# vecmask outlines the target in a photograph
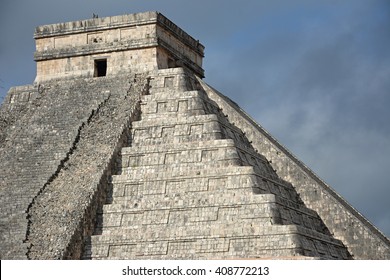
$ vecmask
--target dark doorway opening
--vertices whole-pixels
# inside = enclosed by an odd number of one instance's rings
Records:
[[[107,70],[107,59],[102,59],[98,60],[95,60],[94,63],[94,77],[101,77],[106,76]]]

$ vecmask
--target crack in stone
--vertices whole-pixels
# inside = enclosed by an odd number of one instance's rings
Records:
[[[27,225],[26,236],[23,242],[28,244],[29,242],[30,230],[32,222],[32,215],[31,210],[39,196],[43,193],[50,184],[57,178],[60,173],[65,167],[66,163],[69,161],[70,157],[74,152],[77,148],[77,144],[79,143],[81,134],[84,127],[90,123],[94,116],[98,114],[100,109],[107,103],[111,96],[109,93],[109,96],[99,104],[97,108],[92,110],[87,120],[85,121],[79,126],[77,134],[69,150],[61,161],[56,170],[38,192],[31,202],[28,206],[26,211],[28,223]],[[28,245],[26,255],[29,260],[31,259],[30,254],[31,254],[31,250],[34,245],[32,243]]]

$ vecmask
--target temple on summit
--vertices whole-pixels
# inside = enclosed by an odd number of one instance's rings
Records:
[[[35,31],[37,76],[32,85],[11,87],[0,109],[0,259],[12,259],[259,259],[390,259],[390,240],[241,109],[237,104],[203,81],[204,46],[157,11],[38,26]]]

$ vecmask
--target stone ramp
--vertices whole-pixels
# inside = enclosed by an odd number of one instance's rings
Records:
[[[0,146],[0,156],[2,160],[0,167],[1,180],[0,185],[1,194],[0,199],[0,233],[1,240],[0,259],[35,259],[80,258],[80,245],[75,245],[73,238],[78,234],[78,243],[85,230],[84,226],[93,222],[93,215],[88,216],[90,207],[96,213],[97,203],[102,199],[104,191],[97,191],[99,184],[110,165],[111,158],[121,140],[123,129],[136,114],[140,91],[146,81],[142,80],[139,89],[134,89],[134,76],[126,76],[112,78],[86,79],[76,79],[68,81],[51,81],[36,87],[27,87],[31,92],[25,103],[11,101],[23,96],[23,92],[11,91],[1,109],[9,112],[3,115],[13,121],[1,131],[4,136]],[[133,93],[125,102],[121,101],[130,93]],[[35,88],[36,96],[32,94]]]
[[[0,259],[25,259],[28,245],[24,242],[27,231],[27,210],[29,206],[45,185],[56,172],[69,151],[76,140],[79,129],[92,113],[107,97],[107,90],[114,90],[114,84],[108,79],[92,82],[92,80],[81,79],[70,81],[54,81],[39,85],[18,87],[12,88],[1,106],[0,115],[0,123],[4,124],[0,128],[0,192],[0,236],[1,242]],[[123,84],[117,82],[115,86],[119,92]],[[124,85],[128,87],[127,80]]]
[[[265,157],[257,153],[242,131],[228,121],[217,105],[208,98],[204,91],[200,90],[195,78],[182,69],[160,70],[151,80],[151,95],[144,96],[141,106],[141,120],[132,124],[132,147],[122,148],[121,174],[112,176],[112,203],[104,206],[93,236],[86,248],[85,259],[200,259],[253,258],[284,258],[307,257],[331,259],[349,259],[350,255],[342,243],[332,237],[317,213],[305,207],[292,185],[280,179]]]

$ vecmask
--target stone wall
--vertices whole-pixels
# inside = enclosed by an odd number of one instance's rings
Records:
[[[91,235],[94,226],[97,209],[102,206],[105,201],[105,195],[109,190],[111,173],[118,171],[118,158],[120,158],[120,150],[123,145],[127,145],[130,123],[139,115],[139,102],[141,93],[146,89],[146,77],[138,77],[130,85],[131,87],[126,94],[120,93],[112,93],[94,112],[80,131],[78,141],[69,157],[54,179],[50,182],[35,200],[29,210],[29,231],[26,239],[30,244],[28,257],[32,259],[80,259],[83,253],[84,239]],[[47,239],[47,233],[51,238]]]
[[[106,76],[112,76],[120,75],[125,73],[132,74],[140,72],[157,70],[158,66],[156,60],[157,52],[156,48],[146,48],[148,44],[144,44],[142,49],[124,50],[119,52],[93,53],[95,54],[67,57],[40,61],[37,65],[37,75],[36,82],[41,83],[50,80],[59,80],[64,79],[79,78],[83,77],[88,78],[94,77],[95,71],[95,60],[106,60],[107,66]],[[74,55],[73,53],[69,53],[69,55]]]
[[[159,69],[168,68],[167,58],[163,61],[157,58],[157,52],[168,52],[170,57],[175,63],[185,65],[203,77],[202,61],[204,53],[204,48],[201,44],[159,13],[155,12],[149,12],[124,16],[110,17],[73,22],[40,26],[35,30],[36,50],[34,57],[37,62],[37,76],[35,82],[41,82],[54,79],[81,77],[94,77],[94,60],[99,59],[107,59],[107,75],[115,75],[119,73],[128,72],[136,73],[142,71],[153,71]]]
[[[87,45],[112,44],[120,41],[137,40],[145,38],[149,38],[156,37],[156,30],[155,25],[137,25],[137,23],[133,23],[132,25],[113,29],[96,30],[92,29],[88,32],[72,34],[74,33],[53,37],[42,37],[38,30],[36,33],[36,46],[37,56],[39,56],[40,52],[51,51],[55,49],[59,49],[72,48],[76,49],[85,47]],[[57,35],[54,32],[51,36]]]
[[[95,259],[201,259],[252,258],[294,258],[349,259],[350,255],[343,244],[330,235],[317,213],[305,207],[292,185],[280,179],[270,165],[266,158],[256,152],[241,130],[228,121],[215,102],[208,99],[204,91],[198,89],[194,76],[180,68],[159,70],[157,75],[151,76],[151,94],[142,97],[140,121],[133,122],[131,133],[132,137],[131,146],[122,149],[122,171],[113,176],[112,199],[101,209],[99,222],[84,257]]]
[[[39,86],[25,86],[11,89],[0,110],[1,137],[0,148],[0,193],[0,238],[1,246],[0,259],[24,259],[32,243],[25,238],[30,236],[32,216],[34,202],[39,200],[39,196],[46,193],[50,189],[50,185],[65,167],[65,164],[73,153],[89,120],[94,119],[96,110],[111,100],[127,94],[132,78],[128,76],[118,76],[114,78],[105,77],[90,79],[81,79],[69,81],[48,82]],[[107,167],[111,157],[105,157],[106,163],[102,164],[100,174],[102,175]],[[131,97],[129,107],[134,110],[136,103]],[[94,180],[95,185],[100,180]],[[37,209],[33,213],[40,213]],[[117,133],[112,137],[118,137]],[[90,139],[92,143],[96,140]]]
[[[293,184],[295,188],[307,206],[317,212],[334,236],[345,244],[352,255],[354,259],[390,259],[390,241],[376,228],[351,206],[330,187],[301,162],[251,118],[235,103],[220,93],[209,86],[199,79],[199,81],[202,85],[211,99],[218,103],[231,122],[235,123],[245,134],[252,143],[253,147],[266,157],[271,163],[273,167],[281,178]]]

